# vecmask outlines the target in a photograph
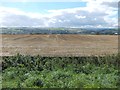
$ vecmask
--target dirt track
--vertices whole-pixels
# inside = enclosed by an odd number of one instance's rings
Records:
[[[118,49],[118,36],[116,35],[2,35],[2,43],[0,47],[2,48],[2,53],[0,54],[4,56],[15,55],[17,53],[25,54],[30,55],[35,55],[39,54],[43,56],[82,56],[97,55],[110,54],[117,53]]]

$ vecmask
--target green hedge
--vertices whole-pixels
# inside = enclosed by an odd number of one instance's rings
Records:
[[[118,67],[119,69],[120,59],[120,54],[114,55],[99,56],[81,57],[42,57],[38,55],[36,56],[26,56],[18,54],[14,56],[6,56],[2,57],[2,63],[3,83],[3,88],[116,88],[120,87],[119,72]]]

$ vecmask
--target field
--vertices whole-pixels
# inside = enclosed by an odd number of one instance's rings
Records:
[[[3,56],[9,56],[14,55],[17,53],[19,53],[25,55],[38,55],[38,54],[42,56],[84,56],[97,55],[101,55],[117,53],[118,51],[118,36],[116,35],[88,35],[68,34],[53,34],[51,35],[2,35],[2,44],[0,47],[2,47],[2,53],[0,53]]]

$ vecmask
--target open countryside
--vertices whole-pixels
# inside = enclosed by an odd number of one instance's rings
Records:
[[[4,35],[3,33],[2,38],[2,56],[9,56],[14,55],[17,53],[19,53],[25,55],[38,55],[38,54],[42,56],[84,56],[97,55],[114,54],[118,53],[118,35],[88,35],[70,34],[48,34],[30,35]]]

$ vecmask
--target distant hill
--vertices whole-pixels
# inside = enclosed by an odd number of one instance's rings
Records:
[[[118,34],[118,29],[110,28],[62,28],[64,27],[57,28],[49,27],[51,28],[43,27],[45,28],[35,27],[37,28],[29,27],[3,27],[1,28],[0,29],[0,33],[5,34],[96,34],[94,35],[98,34],[96,35],[102,34],[109,35]]]

